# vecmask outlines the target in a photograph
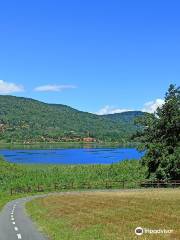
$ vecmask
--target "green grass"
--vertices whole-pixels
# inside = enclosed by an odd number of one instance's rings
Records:
[[[5,192],[0,192],[0,211],[4,206],[4,205],[10,201],[20,198],[25,197],[29,195],[33,195],[31,194],[25,194],[19,193],[21,194],[15,194],[11,196],[9,193]]]
[[[134,240],[138,239],[145,240],[163,240],[172,239],[176,240],[180,239],[180,231],[179,227],[180,219],[180,191],[171,189],[162,190],[141,190],[114,192],[101,192],[57,195],[50,196],[33,200],[26,205],[29,214],[39,226],[41,230],[47,234],[51,240],[90,240]],[[145,234],[142,236],[136,236],[134,232],[135,228],[141,226],[142,228],[174,230],[171,234]]]
[[[61,185],[73,182],[76,190],[82,189],[83,187],[81,183],[84,182],[88,182],[92,183],[92,188],[103,188],[103,182],[107,180],[108,181],[123,180],[127,181],[125,187],[135,187],[134,182],[145,178],[145,169],[140,166],[139,162],[134,160],[130,161],[126,161],[110,165],[25,165],[15,164],[9,163],[2,158],[0,158],[0,209],[9,201],[19,197],[28,195],[21,192],[21,187],[23,191],[24,190],[31,186],[31,190],[28,194],[33,194],[37,193],[37,185],[44,185],[44,192],[50,192],[55,191],[54,187],[54,183],[57,183]],[[10,188],[20,188],[20,192],[19,194],[10,195]],[[57,191],[66,191],[66,189],[58,188]]]
[[[25,165],[13,164],[9,163],[2,159],[0,159],[0,191],[10,191],[10,188],[15,188],[17,187],[26,188],[29,186],[32,188],[38,185],[44,185],[47,189],[51,188],[54,183],[58,183],[62,184],[73,183],[77,188],[81,188],[81,182],[89,182],[95,185],[99,185],[100,188],[102,182],[103,184],[106,180],[111,181],[126,180],[126,187],[133,187],[135,182],[141,180],[145,178],[145,169],[140,165],[139,161],[133,160],[129,161],[125,161],[109,165]]]
[[[0,211],[4,205],[8,202],[14,199],[17,199],[18,198],[17,195],[11,196],[8,194],[3,192],[3,194],[1,191],[0,196]]]

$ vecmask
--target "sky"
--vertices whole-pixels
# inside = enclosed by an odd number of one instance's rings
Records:
[[[179,85],[180,81],[180,0],[153,0],[149,1],[139,0],[129,0],[125,1],[115,0],[93,0],[89,1],[79,0],[56,1],[52,0],[33,0],[29,1],[15,0],[0,1],[0,94],[28,97],[49,103],[56,103],[65,104],[80,110],[101,114],[120,112],[128,110],[142,110],[151,112],[155,110],[157,106],[162,105],[165,92],[171,83]]]

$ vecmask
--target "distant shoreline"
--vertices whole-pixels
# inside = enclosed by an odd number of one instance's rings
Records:
[[[120,147],[125,148],[123,147],[130,148],[137,148],[138,144],[139,143],[123,143],[125,144],[120,143],[106,142],[99,143],[91,142],[87,143],[85,142],[61,142],[51,143],[47,142],[45,143],[39,142],[26,144],[18,142],[14,142],[16,143],[0,143],[0,149],[5,149],[3,148],[12,149],[22,149],[20,148],[27,149],[36,149],[40,148],[44,149],[48,148],[55,148],[59,147],[68,148],[91,148],[89,147],[96,148],[100,148],[115,147]]]

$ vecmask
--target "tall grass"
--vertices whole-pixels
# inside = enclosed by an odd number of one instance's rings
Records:
[[[49,186],[55,183],[67,184],[72,182],[76,185],[80,185],[81,182],[99,183],[99,184],[105,181],[126,181],[127,184],[132,185],[132,183],[141,180],[145,178],[145,169],[139,163],[139,161],[133,160],[129,160],[109,165],[24,165],[8,163],[4,159],[0,158],[0,191],[8,191],[12,188],[19,187],[31,187],[39,185]]]

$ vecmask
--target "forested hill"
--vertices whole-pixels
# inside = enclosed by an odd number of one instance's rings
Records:
[[[10,96],[0,96],[0,141],[13,142],[41,142],[46,141],[50,142],[57,141],[55,142],[64,141],[82,141],[83,138],[91,137],[101,141],[112,141],[127,142],[131,134],[135,132],[136,128],[133,122],[135,117],[144,114],[141,112],[128,112],[117,114],[102,116],[76,110],[68,106],[59,104],[48,104],[36,100],[25,98]]]
[[[145,114],[144,112],[138,111],[129,111],[127,112],[118,113],[112,114],[104,115],[103,114],[104,118],[115,121],[115,122],[124,123],[130,124],[134,123],[134,119],[140,117],[144,116]]]

